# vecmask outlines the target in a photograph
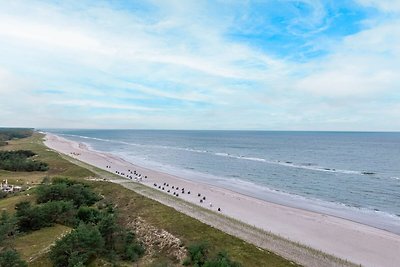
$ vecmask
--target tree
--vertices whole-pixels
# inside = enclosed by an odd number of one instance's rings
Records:
[[[100,200],[100,197],[87,186],[83,184],[70,182],[69,180],[64,179],[60,179],[50,185],[41,185],[37,190],[37,203],[45,203],[51,201],[58,201],[63,200],[68,201],[72,201],[77,208],[83,205],[89,206]]]
[[[114,238],[116,233],[118,229],[118,225],[116,223],[115,217],[111,214],[105,214],[102,219],[98,224],[98,228],[104,240],[106,245],[106,249],[110,252],[114,250],[115,242]]]
[[[16,228],[16,221],[14,216],[9,216],[7,212],[5,211],[3,211],[0,218],[0,245],[11,236],[12,236],[15,234]]]
[[[26,267],[28,266],[26,262],[20,258],[20,256],[16,251],[11,249],[6,249],[8,250],[2,251],[0,253],[0,266],[3,267]]]
[[[92,223],[97,224],[101,219],[101,214],[99,210],[85,206],[81,206],[78,210],[77,215],[77,219],[82,221],[85,223]]]
[[[77,228],[60,240],[59,239],[52,248],[50,252],[50,258],[55,266],[67,266],[86,265],[100,255],[103,250],[104,245],[104,241],[97,227],[96,226],[88,225],[81,223]]]

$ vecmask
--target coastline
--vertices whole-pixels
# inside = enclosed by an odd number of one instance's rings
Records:
[[[316,198],[306,197],[268,188],[268,187],[239,179],[235,180],[225,180],[215,175],[196,172],[192,170],[180,169],[168,166],[129,156],[115,155],[121,159],[134,164],[143,168],[178,177],[184,177],[184,179],[193,181],[219,188],[223,188],[229,191],[274,204],[317,213],[339,218],[361,224],[369,226],[400,235],[400,218],[393,214],[365,208],[358,208],[339,203],[330,202]],[[104,152],[93,149],[88,143],[83,142],[90,150],[101,153]]]
[[[151,187],[156,183],[157,187],[166,183],[190,190],[191,194],[182,194],[179,189],[179,198],[214,211],[220,208],[222,214],[264,230],[324,252],[349,261],[367,266],[395,266],[400,260],[400,255],[396,252],[400,251],[400,236],[389,232],[368,226],[331,216],[289,207],[268,202],[247,196],[224,189],[171,175],[138,166],[112,155],[89,150],[86,146],[51,134],[47,134],[45,144],[50,148],[89,164],[113,173],[117,170],[126,173],[128,169],[137,171],[143,175],[147,175],[148,179],[142,179],[142,183]],[[207,197],[202,205],[199,201],[198,192]],[[111,169],[105,167],[111,165]],[[213,206],[208,205],[211,201]]]

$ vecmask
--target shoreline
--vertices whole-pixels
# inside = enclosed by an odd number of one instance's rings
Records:
[[[174,187],[174,192],[179,194],[179,198],[205,208],[218,212],[219,207],[222,214],[261,229],[321,251],[349,261],[367,266],[395,266],[400,260],[398,253],[400,249],[400,236],[389,232],[337,217],[285,206],[258,199],[225,189],[176,176],[138,166],[113,155],[90,150],[85,145],[51,134],[46,133],[45,145],[52,149],[104,170],[115,174],[115,170],[128,174],[128,169],[134,170],[149,178],[143,178],[141,183],[161,191],[167,191],[165,183],[171,185],[168,190],[172,196],[172,184]],[[200,204],[198,193],[207,198]],[[184,195],[180,192],[183,186],[186,190]],[[187,194],[187,190],[191,190],[191,195]],[[212,202],[212,207],[208,204]]]
[[[173,167],[167,167],[153,163],[147,164],[139,160],[124,157],[119,155],[112,154],[121,160],[141,167],[148,170],[160,172],[177,177],[184,177],[183,179],[205,184],[213,187],[222,188],[231,192],[246,196],[263,201],[279,205],[330,216],[354,222],[363,225],[365,225],[400,235],[400,219],[397,215],[379,211],[353,207],[341,203],[331,202],[315,198],[308,198],[298,195],[292,194],[258,185],[252,182],[242,181],[238,183],[226,181],[221,179],[217,176],[210,174],[205,174],[184,169],[181,170]],[[258,191],[245,190],[239,183],[247,183],[247,186],[258,187]],[[88,149],[98,153],[107,153],[95,149],[83,141],[82,143],[88,146]],[[265,192],[268,197],[262,197],[260,193]],[[390,223],[384,219],[391,219]],[[217,179],[214,182],[210,179]]]
[[[87,145],[89,150],[100,153],[111,153],[119,157],[120,159],[151,170],[179,177],[184,177],[184,179],[202,183],[221,188],[264,201],[274,203],[280,205],[340,218],[387,231],[400,236],[400,214],[362,206],[354,205],[348,205],[343,202],[339,202],[324,200],[320,198],[293,193],[289,193],[278,189],[273,189],[266,185],[257,184],[251,181],[243,180],[238,176],[228,179],[221,176],[209,173],[204,173],[197,171],[192,168],[181,168],[152,161],[139,157],[130,154],[109,152],[94,149],[90,143],[86,142],[86,139],[92,139],[105,142],[114,142],[117,144],[131,144],[119,141],[61,133],[57,135],[67,139]],[[188,149],[192,151],[208,152],[205,150],[198,150]],[[361,172],[355,171],[350,171],[359,173],[361,176]],[[283,162],[284,166],[287,163]]]

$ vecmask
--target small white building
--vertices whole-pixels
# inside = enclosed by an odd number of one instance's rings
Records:
[[[10,193],[20,191],[22,190],[22,187],[20,186],[16,186],[9,184],[8,185],[8,180],[6,179],[7,180],[3,180],[0,185],[0,190],[4,191],[5,192]]]

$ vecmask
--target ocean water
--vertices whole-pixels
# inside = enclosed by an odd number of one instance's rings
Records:
[[[222,187],[261,199],[298,208],[325,213],[359,222],[400,234],[400,133],[332,132],[221,131],[178,131],[156,130],[49,130],[44,131],[58,134],[68,139],[85,143],[95,150],[112,153],[136,164]]]

